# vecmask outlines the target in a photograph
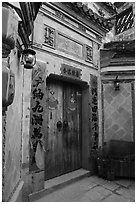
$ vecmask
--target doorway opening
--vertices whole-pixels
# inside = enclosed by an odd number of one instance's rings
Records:
[[[82,131],[81,125],[82,109],[82,90],[80,86],[76,84],[57,80],[53,79],[47,79],[46,89],[47,101],[46,99],[47,115],[47,151],[45,154],[45,180],[47,180],[58,176],[78,169],[82,167],[82,156],[81,152],[82,146],[82,141],[81,137]]]

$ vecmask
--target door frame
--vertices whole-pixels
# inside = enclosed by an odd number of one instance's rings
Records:
[[[82,90],[82,94],[81,109],[82,107],[81,114],[82,114],[81,119],[81,125],[82,123],[81,132],[81,166],[83,169],[90,170],[90,165],[91,167],[90,160],[90,134],[91,136],[90,129],[90,92],[88,83],[84,81],[80,80],[78,80],[67,77],[62,76],[62,75],[51,74],[47,77],[46,81],[47,83],[47,80],[54,79],[58,81],[63,81],[65,82],[77,84],[81,86]],[[48,116],[48,108],[46,104],[46,112]],[[46,135],[48,136],[48,129],[46,128]],[[48,119],[46,119],[46,121],[48,124]],[[48,137],[47,137],[46,136],[47,140],[48,140]],[[47,123],[46,125],[46,127],[47,127]],[[48,145],[46,144],[45,144],[46,146]],[[45,170],[46,172],[46,167]]]

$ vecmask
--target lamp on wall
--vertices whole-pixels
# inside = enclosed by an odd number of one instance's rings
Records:
[[[28,69],[32,69],[33,67],[36,63],[36,53],[33,49],[29,48],[28,48],[24,50],[23,49],[22,56],[22,60],[21,61],[23,65],[24,63],[24,68]]]
[[[120,89],[120,81],[118,80],[118,76],[117,74],[115,81],[114,79],[114,83],[115,91],[119,91]]]

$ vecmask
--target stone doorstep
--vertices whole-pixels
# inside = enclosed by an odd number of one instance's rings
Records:
[[[35,192],[31,194],[29,194],[29,202],[32,202],[37,200],[57,190],[69,184],[71,184],[77,181],[86,177],[89,177],[90,175],[90,171],[82,169],[80,169],[75,171],[74,171],[52,179],[45,181],[45,188],[37,192]]]

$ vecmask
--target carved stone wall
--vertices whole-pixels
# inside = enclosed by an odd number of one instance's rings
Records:
[[[80,28],[77,28],[77,30],[74,29],[74,25],[72,28],[67,26],[69,25],[67,24],[65,25],[60,23],[56,18],[56,16],[54,16],[55,19],[51,18],[50,15],[47,19],[43,13],[39,13],[36,20],[34,27],[34,45],[37,48],[46,52],[49,52],[57,55],[64,56],[68,58],[72,57],[77,61],[82,60],[80,61],[89,65],[87,66],[92,66],[96,69],[98,69],[97,61],[98,61],[99,54],[98,49],[101,42],[100,41],[96,36],[97,35],[93,34],[94,38],[94,39],[90,38],[90,36],[86,35],[84,37],[83,32]],[[93,33],[90,30],[91,34]]]
[[[59,49],[70,54],[74,55],[78,57],[81,57],[81,59],[83,54],[82,51],[83,51],[82,44],[79,43],[72,39],[68,38],[68,37],[63,35],[59,33],[58,36],[57,41],[57,45],[58,49]]]

